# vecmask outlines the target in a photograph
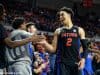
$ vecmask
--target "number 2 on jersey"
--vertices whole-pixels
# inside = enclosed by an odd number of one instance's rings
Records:
[[[66,42],[66,45],[67,47],[72,45],[72,38],[68,38]]]

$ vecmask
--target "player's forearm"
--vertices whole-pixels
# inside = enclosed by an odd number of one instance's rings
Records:
[[[5,42],[8,46],[13,48],[24,45],[25,44],[29,42],[30,42],[30,38],[28,38],[18,41],[13,41],[9,38],[7,38],[6,37]]]
[[[85,39],[81,39],[81,43],[83,48],[83,54],[82,58],[86,58],[88,54],[88,53],[87,40]]]
[[[47,50],[52,53],[56,52],[56,49],[50,44],[46,42],[44,45]]]

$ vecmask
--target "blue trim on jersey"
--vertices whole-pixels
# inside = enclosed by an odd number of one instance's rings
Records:
[[[31,47],[32,45],[32,43],[29,43],[29,55],[31,59],[33,59],[34,51],[33,53],[33,48]]]

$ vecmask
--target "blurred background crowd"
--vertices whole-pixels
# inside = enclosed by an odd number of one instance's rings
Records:
[[[54,7],[52,5],[50,6],[49,7],[45,6],[41,7],[43,6],[37,6],[38,2],[40,0],[37,0],[37,3],[36,0],[21,0],[23,1],[19,0],[0,0],[0,3],[4,4],[5,8],[6,6],[5,12],[4,23],[5,27],[7,30],[7,34],[9,35],[12,30],[13,32],[12,23],[12,22],[15,18],[20,17],[24,17],[26,23],[27,22],[31,22],[35,23],[36,28],[40,31],[40,35],[42,33],[48,38],[46,38],[49,43],[51,43],[51,42],[53,38],[53,33],[57,28],[62,26],[57,20],[57,14],[56,16],[57,9],[48,8],[50,7]],[[78,8],[77,4],[79,3],[75,2],[72,2],[72,0],[67,0],[70,1],[71,1],[73,5],[71,6],[74,12],[73,22],[75,26],[76,25],[84,28],[86,33],[86,38],[87,36],[88,40],[92,42],[91,44],[93,49],[100,51],[100,15],[97,14],[96,11],[90,11],[85,13],[84,15],[79,13],[78,10],[79,12]],[[32,66],[34,66],[34,72],[39,73],[35,70],[39,67],[37,66],[43,66],[41,65],[45,63],[43,62],[46,62],[46,66],[47,65],[43,71],[41,72],[44,72],[44,75],[54,75],[52,74],[54,71],[54,64],[56,56],[55,54],[51,54],[47,52],[45,52],[45,48],[44,48],[40,45],[36,44],[38,45],[35,45],[35,49],[34,54],[35,57],[33,59],[34,62]],[[93,62],[92,63],[94,73],[98,68],[100,71],[100,60],[98,63],[97,60],[96,56],[92,57],[94,58],[91,58]],[[83,7],[83,8],[88,10],[92,8],[91,5],[89,9],[89,7],[87,8]],[[34,5],[30,4],[33,3]],[[80,5],[82,5],[81,2]],[[82,8],[81,6],[80,10]],[[99,57],[100,59],[100,54]],[[27,2],[28,1],[30,2]],[[41,1],[40,2],[41,4]]]

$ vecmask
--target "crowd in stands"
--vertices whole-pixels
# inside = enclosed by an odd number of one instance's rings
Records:
[[[12,20],[16,17],[21,16],[25,17],[26,21],[27,22],[31,21],[35,23],[36,23],[36,27],[40,30],[45,31],[54,32],[56,28],[61,27],[59,26],[63,26],[57,21],[56,11],[54,10],[47,9],[43,8],[38,8],[36,9],[32,10],[34,11],[21,11],[13,9],[12,9],[6,14],[5,21],[10,24],[11,24]],[[83,27],[86,31],[86,35],[89,37],[94,37],[92,36],[99,35],[100,33],[99,34],[100,30],[100,18],[97,16],[96,15],[94,12],[90,12],[92,13],[89,13],[83,16],[79,15],[75,15],[73,19],[73,23],[76,25]]]
[[[9,26],[11,26],[11,24],[14,18],[19,17],[24,17],[26,21],[27,22],[31,22],[29,21],[36,23],[36,27],[39,29],[37,30],[49,32],[54,32],[56,28],[63,26],[60,24],[59,23],[57,20],[56,10],[53,10],[45,8],[37,8],[31,11],[23,10],[25,11],[20,11],[17,9],[18,10],[14,9],[11,9],[7,11],[5,18],[5,23]],[[100,36],[100,19],[96,14],[95,12],[90,12],[92,13],[85,13],[87,14],[83,16],[79,15],[78,14],[73,17],[73,23],[77,26],[83,27],[85,29],[86,33],[86,37],[91,38],[93,38],[95,36]],[[50,37],[50,39],[52,39],[52,35],[51,37],[47,34],[49,33],[45,34],[46,35]],[[9,30],[8,28],[8,32],[12,31],[13,30]]]

